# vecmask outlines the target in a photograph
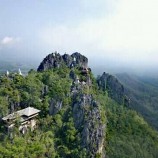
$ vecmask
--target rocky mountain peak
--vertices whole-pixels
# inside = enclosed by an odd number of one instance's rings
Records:
[[[70,68],[76,67],[79,66],[77,67],[82,67],[87,68],[88,66],[88,59],[84,56],[77,52],[76,52],[71,55],[66,54],[62,55],[58,54],[60,53],[55,52],[55,53],[50,54],[44,58],[40,65],[39,66],[37,70],[38,71],[43,71],[54,68],[58,68],[62,66],[62,64],[63,64]]]
[[[124,104],[125,95],[124,91],[124,87],[123,86],[116,77],[113,76],[109,74],[104,72],[102,75],[103,76],[98,77],[97,81],[99,88],[100,89],[104,91],[107,91],[109,96],[110,97],[120,104]]]

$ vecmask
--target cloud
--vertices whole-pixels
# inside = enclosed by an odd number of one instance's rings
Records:
[[[5,44],[3,45],[11,43],[13,40],[13,38],[11,37],[4,37],[1,42],[1,44]]]
[[[158,13],[158,0],[119,0],[116,2],[115,0],[111,1],[111,5],[109,0],[107,4],[114,7],[110,9],[114,9],[113,14],[109,13],[105,17],[95,18],[95,19],[91,17],[75,25],[68,26],[68,25],[61,24],[54,26],[45,28],[39,33],[44,43],[48,45],[54,49],[61,51],[71,51],[78,50],[83,52],[87,52],[91,55],[114,59],[115,60],[119,60],[123,62],[132,62],[134,61],[138,64],[146,62],[148,63],[155,60],[158,56],[156,52],[158,51],[158,19],[157,21]],[[85,7],[88,3],[88,0],[85,0],[84,2]],[[92,5],[97,4],[97,1],[93,1]]]
[[[89,10],[93,10],[93,13],[97,13],[100,12],[98,13],[102,12],[107,13],[107,12],[112,13],[114,11],[115,7],[119,0],[96,0],[98,1],[94,0],[80,0],[81,6],[89,11]]]
[[[96,29],[95,25],[93,28],[92,25],[89,29],[89,23],[88,25],[83,23],[76,27],[70,27],[59,25],[59,26],[47,28],[42,31],[41,37],[43,41],[51,47],[60,50],[65,50],[69,51],[74,50],[82,50],[88,48],[86,47],[91,47],[91,49],[94,45],[95,40],[97,43],[97,40],[100,36],[98,32],[97,34],[95,29]]]
[[[103,42],[106,42],[106,47],[109,49],[121,50],[122,49],[132,49],[140,51],[149,51],[158,50],[157,39],[158,41],[158,21],[156,20],[158,16],[158,11],[157,9],[158,5],[158,1],[154,0],[121,0],[119,4],[117,9],[118,9],[116,14],[108,19],[107,20],[105,26],[105,27],[107,31],[105,31],[106,37]]]
[[[7,36],[3,38],[0,42],[1,45],[8,45],[16,43],[20,41],[20,39],[21,38],[17,37],[18,38],[12,37]]]

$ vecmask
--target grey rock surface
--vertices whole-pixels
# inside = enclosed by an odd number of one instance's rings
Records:
[[[84,56],[77,52],[72,54],[73,55],[63,54],[65,55],[60,55],[60,54],[56,52],[51,54],[50,54],[44,58],[40,65],[39,66],[37,70],[38,71],[43,71],[54,68],[58,68],[62,66],[62,64],[64,64],[68,67],[70,68],[77,67],[77,66],[80,67],[87,67],[88,65],[88,59]]]
[[[107,91],[109,96],[110,97],[120,104],[124,104],[124,96],[125,98],[124,88],[122,84],[121,84],[117,78],[104,72],[97,80],[97,81],[99,88],[100,89],[104,91]]]
[[[101,154],[103,158],[103,147],[105,135],[105,125],[101,120],[101,116],[99,107],[99,103],[97,103],[94,99],[92,95],[88,95],[82,94],[78,93],[80,94],[75,94],[74,98],[73,99],[73,116],[76,129],[78,129],[81,133],[81,146],[87,150],[89,157],[94,158],[92,157],[96,157],[96,154]]]

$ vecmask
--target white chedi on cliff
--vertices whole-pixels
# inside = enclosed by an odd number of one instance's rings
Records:
[[[9,74],[10,74],[8,70],[7,69],[6,75],[9,76]]]
[[[18,74],[22,76],[23,75],[20,69],[19,67]]]

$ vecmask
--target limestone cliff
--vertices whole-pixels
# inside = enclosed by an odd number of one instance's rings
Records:
[[[99,88],[100,89],[104,91],[107,91],[109,96],[110,97],[120,104],[124,104],[124,100],[125,96],[124,89],[123,85],[118,81],[118,79],[113,76],[109,74],[104,72],[102,75],[103,76],[98,77],[97,81]]]
[[[105,125],[101,120],[101,116],[100,112],[99,103],[95,101],[92,95],[88,95],[76,93],[73,97],[73,105],[72,103],[73,111],[73,116],[75,121],[75,125],[78,130],[81,131],[81,146],[86,149],[89,156],[90,157],[96,157],[97,154],[101,156],[101,157],[105,157],[105,154],[103,150],[105,135]]]
[[[42,71],[54,68],[58,68],[62,66],[63,64],[70,68],[79,66],[80,67],[87,67],[88,65],[88,59],[84,56],[77,52],[72,54],[73,55],[63,54],[65,55],[60,55],[60,54],[56,52],[51,54],[50,54],[43,59],[43,60],[39,66],[37,70],[38,71]]]

